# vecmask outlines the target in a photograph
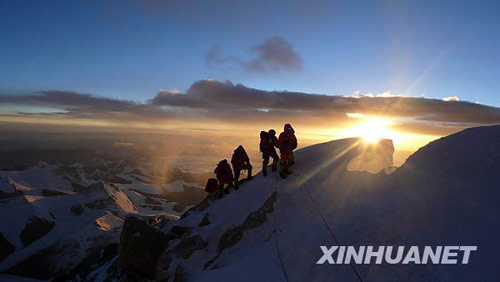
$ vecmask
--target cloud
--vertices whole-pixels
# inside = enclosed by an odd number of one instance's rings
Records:
[[[219,46],[215,46],[208,50],[205,55],[206,64],[210,67],[217,67],[221,66],[238,67],[250,72],[259,73],[278,73],[282,71],[297,71],[302,69],[302,59],[299,53],[295,51],[292,45],[282,37],[276,36],[268,39],[261,43],[250,48],[250,55],[254,57],[250,59],[244,59],[232,56],[223,56]]]
[[[449,97],[443,98],[443,101],[447,101],[445,102],[452,101],[460,101],[459,97],[455,96],[451,96]]]
[[[141,120],[147,120],[151,118],[171,118],[175,116],[174,112],[165,111],[158,107],[154,106],[149,103],[138,103],[130,101],[114,99],[69,91],[41,91],[25,95],[0,95],[0,104],[7,104],[21,106],[34,106],[49,107],[62,110],[61,112],[51,113],[27,113],[19,112],[18,115],[33,116],[54,116],[72,118],[79,118],[99,120],[124,120],[128,119],[136,121]]]
[[[364,114],[360,113],[346,113],[346,115],[350,118],[363,118],[364,116]]]
[[[372,92],[366,93],[361,95],[360,91],[358,90],[356,91],[354,91],[351,95],[347,95],[344,97],[350,97],[354,98],[367,97],[371,98],[376,97],[388,98],[389,97],[405,97],[405,95],[403,95],[397,94],[399,95],[392,94],[391,90],[390,92],[389,90],[381,93],[376,94],[370,93]]]
[[[206,79],[194,82],[185,93],[169,90],[161,90],[152,99],[145,101],[126,101],[67,91],[45,91],[21,95],[0,95],[0,105],[5,104],[22,108],[28,106],[46,107],[61,110],[53,113],[28,113],[18,112],[16,116],[33,117],[52,117],[60,119],[69,119],[76,118],[120,123],[137,122],[168,124],[179,122],[186,124],[197,124],[201,121],[208,126],[218,124],[237,126],[258,126],[262,124],[291,122],[312,128],[331,128],[341,125],[347,125],[353,122],[353,117],[364,118],[371,116],[388,117],[399,120],[398,128],[423,133],[449,132],[451,128],[459,128],[500,123],[500,109],[483,105],[461,101],[449,102],[438,99],[407,97],[388,95],[369,97],[356,97],[325,95],[286,91],[266,91],[247,87],[241,84]],[[2,112],[0,107],[0,120]]]

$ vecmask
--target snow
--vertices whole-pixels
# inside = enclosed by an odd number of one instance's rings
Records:
[[[296,165],[292,168],[294,173],[284,181],[274,173],[265,178],[259,173],[252,181],[242,185],[241,189],[214,203],[206,210],[194,213],[182,220],[168,224],[164,230],[176,225],[193,227],[191,235],[199,235],[209,244],[205,250],[195,252],[188,260],[177,259],[172,262],[170,271],[180,265],[190,281],[286,281],[285,274],[289,281],[359,281],[356,272],[366,281],[477,281],[479,272],[482,281],[493,281],[500,276],[500,271],[495,264],[500,248],[496,242],[500,235],[500,206],[498,202],[500,195],[498,171],[500,167],[500,126],[468,130],[432,143],[410,157],[405,164],[391,174],[346,170],[350,162],[365,150],[358,139],[344,139],[305,148],[296,153]],[[322,254],[320,246],[334,246],[339,245],[364,246],[399,246],[478,245],[478,251],[472,255],[468,265],[353,265],[315,265]],[[243,237],[237,244],[218,254],[218,245],[223,234],[230,228],[242,224],[250,213],[259,209],[274,191],[278,191],[274,212],[267,215],[267,223],[244,232]],[[208,213],[211,224],[198,228],[199,222]],[[215,258],[205,271],[204,264]]]
[[[27,194],[39,193],[40,190],[44,189],[48,189],[66,192],[71,192],[72,190],[70,183],[65,179],[57,176],[51,171],[57,167],[55,166],[50,166],[41,166],[33,167],[23,171],[0,171],[0,179],[9,179],[12,184],[16,186],[17,189],[22,191]]]
[[[184,191],[183,185],[184,187],[184,181],[182,180],[177,180],[165,186],[165,188],[167,191],[174,192],[180,192]]]
[[[209,244],[205,249],[196,251],[187,259],[174,257],[168,272],[181,265],[189,281],[359,281],[357,274],[365,281],[478,281],[494,281],[500,276],[500,269],[495,265],[500,248],[497,243],[500,233],[499,206],[500,190],[500,125],[467,130],[431,143],[411,156],[401,168],[386,168],[392,166],[392,146],[385,146],[369,158],[359,157],[368,151],[366,145],[356,138],[337,140],[304,148],[296,152],[296,165],[292,167],[293,174],[283,180],[275,172],[264,178],[259,172],[253,180],[242,184],[240,189],[214,202],[204,211],[192,212],[185,219],[169,221],[161,230],[167,232],[174,226],[185,226],[193,228],[188,236],[198,236]],[[171,218],[178,213],[170,211],[174,204],[159,198],[154,198],[165,211],[153,211],[146,203],[147,196],[140,193],[161,194],[163,187],[134,180],[129,184],[111,184],[95,185],[85,191],[74,192],[66,179],[53,173],[56,167],[42,165],[22,172],[0,172],[0,188],[6,192],[13,188],[5,184],[10,181],[26,193],[2,200],[0,207],[0,231],[17,249],[0,264],[0,272],[8,269],[41,250],[56,246],[59,256],[52,258],[59,269],[70,269],[82,261],[91,249],[118,242],[120,227],[126,214],[137,213],[144,215],[166,214]],[[320,246],[335,246],[339,244],[347,246],[400,246],[477,245],[479,250],[471,256],[469,265],[315,265],[322,254]],[[273,211],[266,214],[267,222],[244,231],[241,240],[218,253],[222,235],[230,229],[242,225],[250,214],[262,208],[273,195],[277,195]],[[19,235],[30,218],[35,215],[57,223],[50,232],[28,246],[22,246]],[[103,280],[113,260],[94,270],[90,275],[98,280]],[[65,191],[72,194],[63,196],[43,197],[39,191],[44,188]],[[175,192],[190,184],[180,180],[168,185],[167,190]],[[84,205],[84,212],[80,215],[73,214],[70,208],[76,204]],[[103,201],[107,204],[103,207],[89,208],[85,204]],[[177,246],[182,239],[170,240],[168,251]],[[211,224],[197,227],[207,214]]]
[[[77,168],[73,172],[59,165],[41,164],[22,171],[0,171],[0,191],[8,193],[12,193],[19,189],[23,194],[12,194],[0,201],[0,231],[7,241],[15,247],[15,251],[2,261],[0,261],[0,272],[17,265],[32,256],[44,250],[55,250],[55,254],[46,259],[57,269],[64,271],[73,268],[84,260],[92,249],[118,243],[121,226],[126,215],[132,213],[139,213],[143,215],[164,215],[170,219],[178,219],[180,213],[172,211],[175,202],[155,198],[160,204],[161,210],[155,210],[150,207],[140,207],[147,197],[128,189],[132,188],[142,192],[156,192],[160,195],[163,189],[152,184],[143,183],[135,180],[130,184],[116,184],[104,183],[100,184],[94,180],[86,179],[82,163],[75,163],[68,168]],[[25,247],[21,241],[20,235],[33,215],[55,223],[51,231]],[[46,189],[63,192],[68,195],[45,196],[41,189]],[[80,184],[85,188],[75,191],[71,185],[70,181]],[[74,206],[80,206],[83,211],[79,216],[71,211]],[[94,161],[103,163],[101,159]]]
[[[95,220],[95,222],[99,229],[104,231],[108,231],[118,230],[123,224],[123,219],[120,218],[107,211],[106,211],[104,216],[101,217]]]
[[[42,280],[41,280],[29,278],[18,276],[2,274],[0,274],[0,281],[7,282],[16,282],[20,281],[25,282],[35,282],[44,281]]]

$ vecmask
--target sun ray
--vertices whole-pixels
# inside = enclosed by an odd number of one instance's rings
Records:
[[[376,143],[379,139],[384,138],[391,139],[394,134],[388,127],[390,123],[386,120],[378,118],[370,118],[363,121],[357,125],[347,130],[347,135],[350,137],[361,137],[365,142],[370,143]]]

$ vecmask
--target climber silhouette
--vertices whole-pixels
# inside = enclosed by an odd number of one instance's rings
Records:
[[[263,176],[267,176],[267,167],[271,156],[273,158],[272,169],[273,172],[277,170],[277,165],[279,158],[275,149],[278,145],[278,141],[276,137],[276,133],[274,129],[271,129],[267,132],[261,130],[260,137],[260,152],[261,150],[263,160],[262,169]]]
[[[245,150],[242,145],[239,145],[234,152],[232,156],[231,163],[233,167],[234,174],[235,190],[239,190],[239,177],[242,170],[246,170],[248,171],[248,175],[247,179],[250,180],[252,179],[252,166],[250,162],[249,158]]]
[[[214,171],[215,175],[216,173],[217,180],[219,184],[219,189],[221,193],[221,195],[223,195],[222,191],[223,192],[227,194],[229,193],[229,189],[234,186],[233,185],[233,174],[230,166],[226,159],[222,159],[218,164]],[[224,189],[225,184],[228,186]]]
[[[280,150],[281,157],[280,164],[280,176],[283,180],[288,175],[292,173],[288,168],[295,163],[294,160],[293,150],[297,149],[297,140],[295,136],[295,132],[290,124],[284,124],[284,131],[279,135],[278,142],[278,146]]]

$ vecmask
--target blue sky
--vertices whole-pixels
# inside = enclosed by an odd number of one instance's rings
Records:
[[[461,99],[500,107],[500,86],[498,82],[500,59],[500,2],[496,1],[217,1],[194,1],[190,4],[174,1],[147,1],[0,1],[0,92],[11,94],[42,90],[68,90],[120,99],[143,101],[153,98],[160,89],[177,89],[184,93],[197,80],[211,78],[221,81],[227,80],[263,90],[292,90],[314,93],[346,95],[359,90],[361,94],[390,91],[394,94],[442,98],[455,95]],[[301,69],[264,72],[252,72],[235,65],[207,66],[205,54],[216,45],[221,54],[247,60],[252,58],[251,48],[277,35],[287,41],[300,56],[302,63]]]

